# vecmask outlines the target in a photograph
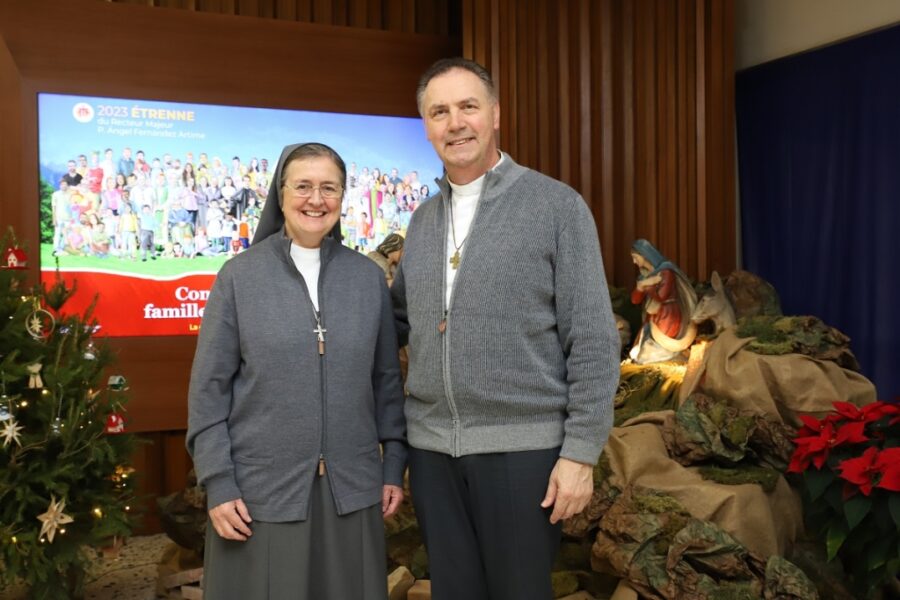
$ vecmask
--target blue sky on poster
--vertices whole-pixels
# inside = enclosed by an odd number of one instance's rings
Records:
[[[205,151],[211,160],[218,155],[226,166],[230,166],[232,157],[238,155],[245,166],[254,157],[268,159],[272,171],[283,146],[296,142],[317,141],[331,145],[347,162],[387,172],[396,166],[402,175],[412,170],[418,170],[420,182],[429,184],[441,174],[441,164],[425,135],[421,121],[416,118],[350,114],[182,103],[41,93],[38,97],[39,133],[39,160],[43,170],[62,172],[68,159],[97,150],[102,155],[105,148],[113,148],[113,160],[118,160],[123,147],[128,146],[134,151],[143,150],[148,161],[168,153],[184,162],[186,153],[193,152],[195,160]],[[89,118],[76,119],[73,110],[78,102],[90,105]],[[151,118],[159,116],[150,111],[180,111],[181,118]]]

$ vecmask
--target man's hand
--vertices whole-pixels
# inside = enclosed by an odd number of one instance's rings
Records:
[[[237,499],[219,505],[209,510],[209,515],[214,528],[220,537],[231,540],[244,541],[253,534],[248,525],[252,520],[242,499]]]
[[[554,524],[561,520],[566,519],[583,511],[590,501],[593,493],[593,466],[560,457],[551,473],[546,494],[541,506],[546,509],[553,504],[554,508],[549,521]]]
[[[383,487],[382,510],[384,519],[390,517],[396,513],[404,496],[403,490],[399,486],[393,485],[384,485]]]

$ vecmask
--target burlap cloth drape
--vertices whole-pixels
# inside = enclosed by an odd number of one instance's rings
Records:
[[[861,374],[842,368],[833,362],[820,360],[798,354],[776,356],[760,355],[743,349],[753,338],[738,338],[732,329],[726,329],[708,348],[702,365],[692,377],[686,379],[680,393],[682,400],[695,390],[702,391],[714,397],[728,399],[731,405],[743,410],[780,417],[786,423],[799,427],[797,413],[819,416],[830,410],[832,401],[847,401],[861,406],[877,400],[874,385]]]
[[[696,518],[713,522],[721,527],[752,551],[765,558],[775,554],[784,555],[803,527],[802,505],[799,496],[782,477],[773,492],[767,493],[757,484],[725,485],[703,479],[694,467],[685,467],[669,458],[661,430],[674,426],[674,411],[661,411],[640,415],[613,429],[606,451],[613,474],[613,483],[620,487],[633,484],[665,492],[673,496]],[[744,411],[767,414],[797,426],[797,413],[820,415],[828,411],[833,400],[849,401],[859,405],[875,400],[874,386],[860,374],[846,370],[829,361],[820,361],[801,355],[765,356],[742,350],[749,340],[737,338],[732,331],[726,330],[708,348],[703,362],[694,376],[685,381],[680,398],[685,399],[694,390],[719,398]]]

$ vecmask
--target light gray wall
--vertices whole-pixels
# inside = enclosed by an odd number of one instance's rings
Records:
[[[872,30],[900,22],[900,0],[736,0],[736,45],[735,66],[737,70],[827,44]]]

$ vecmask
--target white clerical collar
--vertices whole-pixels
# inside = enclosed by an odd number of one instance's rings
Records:
[[[448,182],[454,196],[463,196],[480,195],[481,190],[485,176],[485,173],[483,175],[472,181],[466,184],[456,184],[448,178]],[[503,154],[498,152],[499,156],[499,160],[498,161],[491,170],[493,170],[502,163],[504,159]]]

